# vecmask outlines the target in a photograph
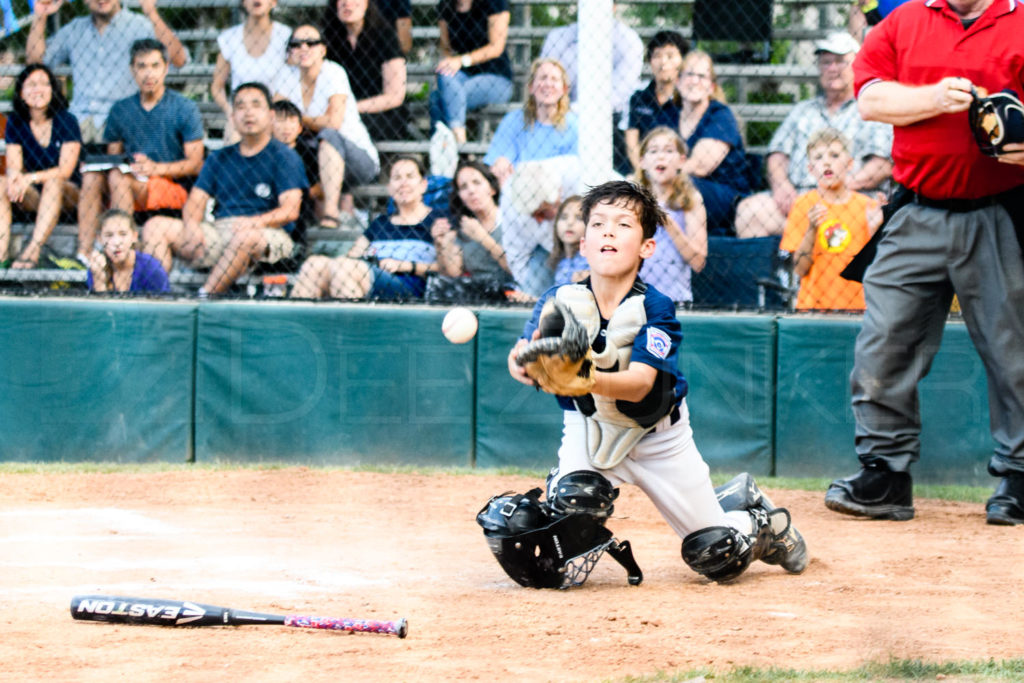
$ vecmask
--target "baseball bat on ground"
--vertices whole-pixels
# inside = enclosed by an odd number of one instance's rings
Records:
[[[72,597],[70,609],[73,618],[79,620],[168,626],[279,625],[294,627],[387,634],[405,638],[407,634],[407,623],[404,618],[394,621],[386,621],[310,616],[266,614],[185,601],[102,595],[85,595]]]

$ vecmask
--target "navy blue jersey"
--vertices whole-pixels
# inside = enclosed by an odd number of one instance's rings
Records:
[[[655,422],[666,414],[686,396],[688,389],[686,380],[678,366],[678,351],[683,338],[680,322],[676,316],[675,305],[671,299],[638,278],[623,301],[635,296],[643,297],[643,306],[646,320],[633,339],[630,363],[638,362],[654,367],[659,373],[651,391],[646,398],[637,403],[619,400],[616,405],[620,411],[642,423]],[[540,314],[545,302],[559,289],[556,285],[541,296],[524,328],[523,338],[529,339],[537,328]],[[604,352],[607,326],[610,320],[601,317],[601,332],[591,346],[596,353]],[[577,404],[572,398],[558,396],[558,402],[564,410],[577,410]],[[658,406],[659,415],[648,415],[648,406]],[[590,287],[590,279],[580,284]]]

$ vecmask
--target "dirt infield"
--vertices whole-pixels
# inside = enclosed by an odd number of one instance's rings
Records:
[[[313,680],[422,681],[483,680],[590,681],[706,666],[727,669],[740,665],[843,669],[892,657],[938,661],[1024,656],[1020,615],[1024,610],[1024,528],[987,527],[980,505],[918,500],[918,518],[908,523],[859,521],[827,512],[820,493],[769,490],[776,502],[789,506],[809,544],[812,560],[802,577],[759,563],[729,587],[710,584],[683,566],[677,539],[638,490],[625,488],[609,526],[619,539],[630,539],[646,578],[640,587],[629,587],[621,567],[605,556],[584,587],[568,591],[537,591],[518,587],[504,575],[488,550],[473,516],[490,495],[508,489],[525,490],[539,483],[522,477],[356,473],[298,469],[121,474],[3,475],[0,484],[0,679],[82,681],[181,679],[279,681]],[[182,599],[266,612],[410,620],[408,639],[260,626],[183,629],[76,622],[69,617],[70,598],[85,592]]]

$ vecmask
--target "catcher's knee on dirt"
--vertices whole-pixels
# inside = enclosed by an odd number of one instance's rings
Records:
[[[754,559],[754,546],[750,537],[730,527],[718,526],[703,529],[690,533],[683,539],[681,551],[684,562],[697,573],[717,582],[724,582],[734,579],[744,572]]]
[[[642,574],[633,557],[628,541],[618,542],[604,525],[604,520],[592,514],[555,513],[548,504],[539,500],[541,489],[535,489],[525,494],[506,493],[491,498],[477,516],[477,522],[483,527],[488,546],[507,575],[522,586],[536,588],[566,588],[582,585],[605,550],[627,570],[629,583],[634,586],[641,582]]]
[[[613,502],[618,496],[619,492],[606,477],[597,472],[586,470],[578,470],[559,477],[556,469],[549,476],[547,497],[552,510],[559,514],[585,513],[602,520],[610,517],[614,509]]]

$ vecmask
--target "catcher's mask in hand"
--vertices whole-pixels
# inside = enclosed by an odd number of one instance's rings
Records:
[[[1024,142],[1024,104],[1012,90],[1007,89],[987,97],[981,97],[976,89],[972,87],[972,101],[969,111],[969,122],[976,141],[981,151],[988,156],[999,156],[1006,144]]]

